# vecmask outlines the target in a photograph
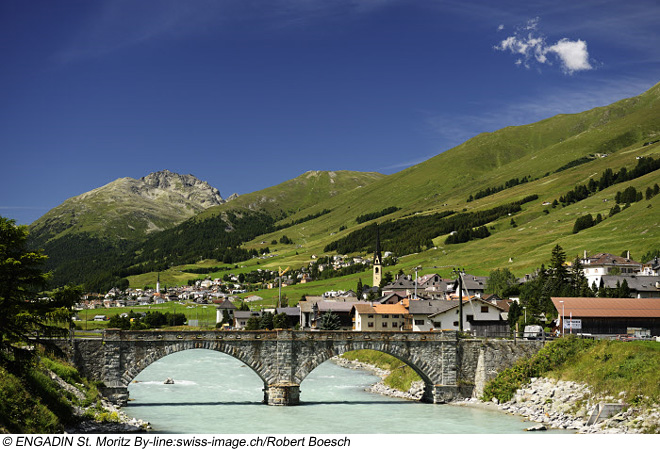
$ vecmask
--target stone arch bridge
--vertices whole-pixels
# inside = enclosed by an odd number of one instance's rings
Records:
[[[252,369],[264,382],[264,403],[271,405],[297,405],[300,400],[300,384],[317,366],[331,358],[352,350],[372,349],[389,354],[403,361],[419,374],[426,386],[422,401],[442,403],[461,397],[470,396],[481,379],[492,378],[500,366],[508,366],[519,357],[535,352],[540,346],[527,342],[495,341],[491,342],[459,340],[456,332],[376,332],[275,330],[271,331],[128,331],[109,329],[104,331],[102,339],[74,339],[69,350],[72,361],[86,377],[104,382],[103,394],[118,404],[125,404],[128,399],[128,387],[133,379],[150,364],[172,353],[193,349],[205,349],[222,352],[236,358]]]

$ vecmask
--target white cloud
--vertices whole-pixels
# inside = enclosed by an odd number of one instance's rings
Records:
[[[572,73],[576,71],[592,69],[589,59],[586,42],[581,40],[573,41],[566,39],[562,39],[554,45],[547,48],[545,52],[555,52],[561,60],[564,71],[568,73]]]
[[[503,24],[500,24],[497,29],[497,31],[501,31],[505,28]]]
[[[594,68],[589,61],[589,56],[586,42],[580,39],[573,41],[567,38],[563,38],[551,46],[546,43],[546,37],[542,34],[537,32],[539,21],[538,17],[528,21],[524,26],[517,28],[514,34],[501,41],[498,45],[494,46],[495,50],[509,52],[518,56],[515,64],[529,69],[535,63],[553,65],[547,55],[554,55],[559,61],[564,72],[568,74],[572,74],[577,71],[590,70]]]
[[[644,78],[626,78],[591,80],[569,88],[560,88],[539,92],[535,95],[527,95],[528,100],[514,98],[507,104],[496,103],[496,106],[483,105],[483,109],[477,114],[445,113],[429,113],[425,119],[427,127],[441,139],[445,148],[451,148],[483,132],[492,132],[508,126],[518,126],[532,123],[561,114],[572,114],[611,104],[622,99],[636,96],[646,91],[658,81],[654,73]]]

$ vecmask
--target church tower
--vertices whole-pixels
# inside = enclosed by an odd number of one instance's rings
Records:
[[[376,240],[376,249],[374,254],[373,267],[373,282],[372,287],[378,287],[382,279],[382,258],[380,246],[380,242],[379,229],[377,224],[376,226],[377,233]]]
[[[159,296],[160,296],[160,274],[159,271],[157,276],[156,291],[156,295]]]

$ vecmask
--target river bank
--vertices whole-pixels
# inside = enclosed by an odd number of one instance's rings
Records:
[[[607,434],[617,434],[660,433],[660,405],[644,406],[625,405],[622,401],[623,392],[619,399],[594,395],[590,387],[584,384],[568,381],[559,381],[547,378],[533,378],[531,382],[518,390],[512,400],[501,404],[496,400],[487,402],[474,398],[453,402],[453,405],[500,411],[504,413],[522,417],[530,421],[539,423],[539,426],[530,427],[528,431],[542,431],[546,429],[556,429],[573,430],[580,434],[602,433]],[[391,372],[366,363],[335,357],[331,361],[343,367],[370,372],[380,377],[381,381],[369,387],[367,391],[382,395],[413,400],[421,399],[423,392],[423,382],[415,382],[409,391],[402,392],[385,385],[382,380]],[[589,423],[590,417],[599,404],[617,405],[620,410],[610,417],[601,417],[596,423]]]
[[[660,432],[660,405],[629,405],[624,403],[625,392],[621,392],[618,397],[596,395],[588,385],[571,381],[560,381],[548,378],[533,378],[531,382],[519,389],[510,401],[500,404],[496,402],[487,402],[497,406],[503,412],[522,416],[549,428],[576,430],[580,434],[602,433],[611,434],[623,433],[627,434],[650,433],[655,434]]]
[[[413,382],[411,388],[405,392],[387,386],[383,381],[391,372],[373,365],[356,360],[351,360],[339,357],[334,357],[330,360],[339,366],[356,370],[361,370],[372,373],[382,379],[380,381],[368,387],[366,391],[380,395],[411,400],[421,400],[424,390],[424,384],[421,380]]]
[[[139,419],[130,417],[118,407],[108,401],[104,398],[100,398],[96,403],[87,407],[74,406],[73,409],[74,416],[79,420],[73,425],[65,428],[65,432],[70,434],[91,433],[103,434],[108,433],[135,433],[144,432],[150,430],[149,423]],[[85,393],[75,386],[65,381],[52,371],[48,371],[48,376],[64,391],[75,397],[80,401],[85,400]]]

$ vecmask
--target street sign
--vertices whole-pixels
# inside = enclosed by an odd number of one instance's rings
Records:
[[[581,319],[565,319],[564,322],[564,327],[565,331],[566,329],[581,330],[582,326],[582,324]]]

